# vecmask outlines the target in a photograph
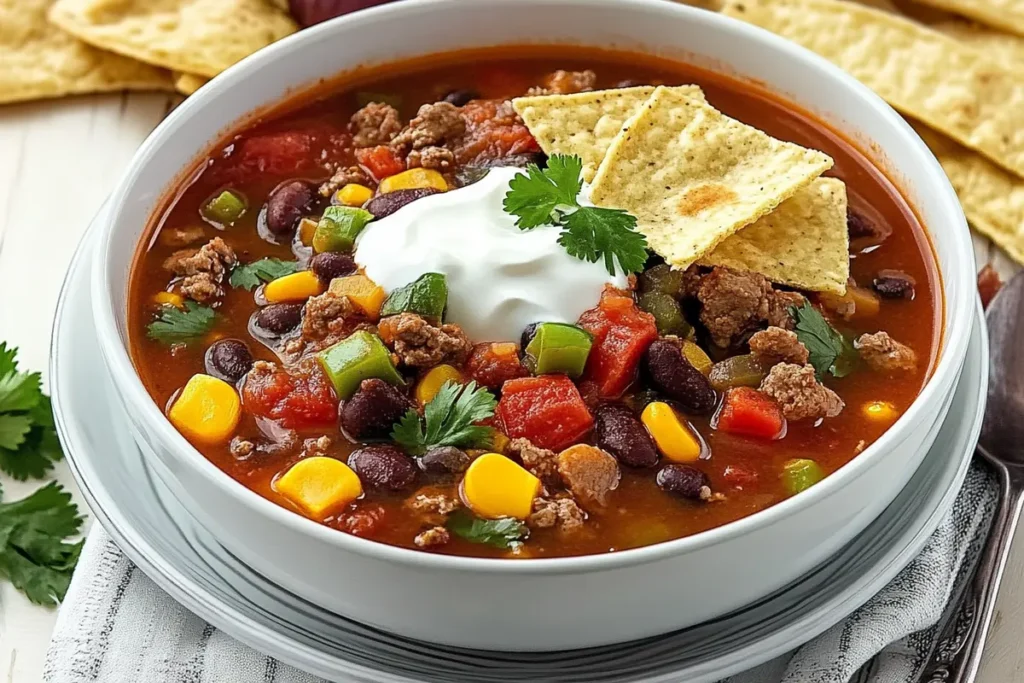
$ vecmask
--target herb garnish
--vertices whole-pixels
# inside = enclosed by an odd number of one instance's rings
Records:
[[[473,424],[493,416],[497,401],[487,389],[471,382],[463,386],[449,380],[441,387],[436,396],[425,406],[422,420],[416,410],[410,409],[393,428],[391,438],[402,446],[412,455],[421,455],[433,448],[441,446],[474,447],[486,447],[491,443],[494,431],[491,427]]]
[[[55,431],[50,400],[42,391],[39,372],[19,372],[15,357],[17,350],[0,343],[0,469],[18,480],[42,477],[52,468],[54,462],[63,456]]]
[[[157,318],[147,326],[147,336],[162,343],[169,344],[185,343],[206,334],[215,324],[217,316],[213,309],[191,301],[185,301],[183,310],[169,304],[162,306]]]
[[[492,519],[488,520],[477,518],[464,510],[459,510],[451,514],[446,522],[447,529],[458,536],[471,542],[491,545],[500,548],[513,548],[523,540],[527,532],[527,527],[517,519],[513,518]]]
[[[809,362],[814,368],[819,379],[828,373],[837,378],[844,377],[852,371],[855,364],[856,352],[851,343],[828,323],[824,318],[808,301],[800,307],[792,307],[788,310],[796,322],[795,331],[799,340],[809,350]]]
[[[555,225],[564,228],[558,241],[571,255],[589,262],[596,262],[601,258],[610,275],[615,275],[615,261],[625,273],[641,272],[647,259],[646,238],[636,230],[637,218],[623,210],[580,205],[577,198],[582,186],[582,161],[578,156],[554,155],[548,159],[546,168],[542,170],[535,164],[527,165],[526,175],[519,174],[512,179],[503,203],[505,211],[517,217],[516,226],[526,231],[542,225]]]
[[[237,265],[232,271],[228,282],[232,287],[244,289],[250,291],[261,284],[296,272],[299,264],[295,261],[286,261],[275,258],[264,258],[250,263]]]

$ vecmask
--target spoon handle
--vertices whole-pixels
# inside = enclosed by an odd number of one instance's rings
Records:
[[[984,646],[995,610],[999,586],[1005,569],[1024,499],[1024,485],[1019,481],[1015,471],[1011,471],[1003,464],[995,461],[979,449],[997,471],[1000,479],[1001,493],[988,539],[965,599],[974,603],[973,614],[969,615],[969,626],[951,637],[952,645],[944,642],[947,634],[943,634],[936,652],[922,679],[926,683],[970,683],[975,680],[980,667]],[[950,622],[957,622],[955,613]]]

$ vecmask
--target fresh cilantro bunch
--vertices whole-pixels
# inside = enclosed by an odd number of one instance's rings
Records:
[[[237,265],[233,269],[229,278],[229,284],[235,288],[241,288],[250,291],[264,282],[268,282],[296,272],[299,264],[295,261],[285,261],[280,259],[267,257],[250,263]]]
[[[43,477],[52,469],[53,463],[62,457],[62,451],[56,436],[50,400],[42,391],[40,373],[20,372],[16,360],[17,350],[0,342],[0,469],[18,480]]]
[[[577,196],[582,188],[582,160],[578,156],[552,155],[543,171],[535,164],[527,165],[526,174],[516,175],[511,181],[503,203],[505,211],[517,217],[516,226],[525,231],[543,225],[555,225],[564,228],[558,240],[570,255],[589,262],[596,262],[601,258],[610,275],[615,275],[616,263],[626,273],[641,272],[647,259],[647,244],[644,236],[636,230],[637,218],[623,210],[580,205]]]
[[[490,427],[476,424],[493,416],[497,403],[496,397],[483,387],[479,387],[474,381],[463,386],[448,380],[433,399],[425,405],[423,419],[415,409],[410,409],[394,427],[391,438],[402,446],[412,455],[419,456],[436,447],[443,446],[470,447],[487,447],[492,442],[494,430]]]
[[[795,332],[799,340],[809,351],[809,362],[814,368],[819,380],[827,373],[839,379],[851,373],[856,365],[858,354],[849,340],[831,326],[825,318],[808,301],[800,307],[792,307],[788,310],[795,321]]]

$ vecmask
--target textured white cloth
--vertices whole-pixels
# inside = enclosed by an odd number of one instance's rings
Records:
[[[47,658],[44,676],[49,683],[80,683],[85,680],[106,683],[220,683],[234,681],[262,681],[266,683],[317,683],[321,680],[278,662],[234,640],[183,608],[153,583],[126,558],[97,524],[89,537],[58,620]],[[974,464],[954,506],[919,557],[863,607],[824,634],[784,656],[729,679],[729,683],[915,683],[935,647],[939,623],[948,601],[979,554],[997,498],[994,478],[985,468]]]

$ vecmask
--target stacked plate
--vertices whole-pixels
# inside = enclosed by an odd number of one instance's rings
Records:
[[[346,619],[305,600],[258,574],[228,551],[194,519],[153,472],[133,440],[102,363],[92,320],[89,283],[95,223],[82,242],[64,283],[53,334],[51,381],[59,432],[78,484],[100,523],[148,576],[184,605],[231,636],[281,660],[327,678],[381,683],[432,680],[467,682],[539,680],[554,681],[712,681],[750,667],[789,650],[829,628],[864,603],[899,572],[919,552],[953,502],[966,473],[980,429],[986,385],[987,347],[980,306],[959,384],[949,401],[949,416],[920,468],[896,500],[859,536],[818,568],[766,599],[714,621],[663,636],[595,649],[542,653],[505,653],[444,647],[395,636]]]

